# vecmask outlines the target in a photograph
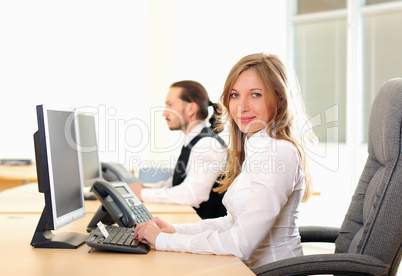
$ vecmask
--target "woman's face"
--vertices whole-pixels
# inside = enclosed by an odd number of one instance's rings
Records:
[[[267,94],[268,92],[253,69],[249,69],[242,72],[236,80],[230,93],[229,108],[230,113],[233,119],[241,131],[250,137],[255,133],[266,127],[273,112],[267,107],[266,100]],[[270,106],[274,106],[272,103]]]

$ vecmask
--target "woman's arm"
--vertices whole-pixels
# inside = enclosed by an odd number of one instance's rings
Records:
[[[247,260],[261,242],[268,234],[275,222],[282,208],[286,203],[293,190],[296,175],[298,171],[298,161],[296,149],[288,146],[284,148],[278,149],[274,152],[264,153],[255,158],[250,159],[250,162],[266,162],[270,156],[274,156],[278,166],[276,170],[268,172],[262,169],[258,170],[256,164],[251,164],[242,168],[248,172],[243,171],[235,181],[243,181],[248,178],[251,183],[251,194],[249,199],[243,212],[237,217],[235,222],[227,230],[211,229],[205,229],[197,234],[189,235],[179,233],[169,234],[163,233],[159,234],[156,240],[156,249],[161,250],[200,253],[205,253],[221,255],[235,255],[243,260]]]

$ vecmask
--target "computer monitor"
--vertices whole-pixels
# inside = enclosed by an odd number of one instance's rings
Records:
[[[78,132],[80,151],[83,178],[84,182],[84,191],[86,187],[91,187],[95,181],[100,179],[103,180],[102,176],[101,163],[99,159],[96,127],[95,116],[94,114],[86,112],[81,112],[77,111],[76,117],[78,118]]]
[[[88,235],[77,233],[58,233],[55,235],[50,231],[58,229],[84,216],[85,212],[79,156],[76,143],[76,121],[74,109],[64,109],[50,108],[44,105],[38,105],[36,109],[37,113],[38,130],[34,135],[35,153],[39,192],[44,192],[45,206],[31,242],[32,246],[38,248],[76,248],[84,243]]]

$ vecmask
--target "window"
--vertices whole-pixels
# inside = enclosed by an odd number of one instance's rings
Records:
[[[337,137],[329,136],[326,132],[329,126],[321,124],[314,128],[320,142],[361,143],[367,143],[368,123],[371,104],[378,90],[386,80],[397,77],[402,77],[402,56],[400,52],[402,48],[402,0],[370,0],[364,1],[356,0],[342,1],[324,0],[294,0],[289,2],[293,12],[291,16],[291,58],[300,83],[307,109],[311,117],[321,114],[332,107],[336,107],[338,114],[338,130]],[[348,130],[356,131],[356,135],[349,135]],[[352,139],[356,141],[347,141]]]
[[[288,0],[289,12],[289,57],[297,74],[308,113],[313,119],[314,129],[319,139],[318,149],[307,150],[307,155],[313,162],[309,161],[314,187],[324,193],[326,189],[331,196],[337,198],[336,204],[354,191],[367,157],[368,123],[372,103],[380,87],[386,80],[402,76],[402,0],[339,0]]]
[[[295,70],[298,77],[301,89],[309,115],[313,117],[320,115],[323,119],[320,124],[315,127],[314,130],[320,141],[336,142],[340,141],[345,143],[346,137],[346,38],[346,14],[327,19],[325,18],[320,18],[313,20],[301,20],[294,23],[294,48],[293,53]],[[324,123],[326,121],[324,111],[336,106],[338,110],[338,132],[331,135],[327,133],[328,125]]]
[[[297,14],[301,14],[318,12],[334,10],[339,9],[345,9],[346,7],[346,0],[335,0],[337,1],[331,0],[300,0],[298,1],[297,2]]]
[[[369,9],[362,9],[362,51],[363,55],[362,60],[362,68],[363,82],[362,86],[363,96],[363,118],[362,123],[364,136],[362,138],[362,142],[367,142],[366,137],[370,108],[376,94],[383,83],[387,80],[393,78],[402,77],[402,55],[401,51],[402,47],[402,8],[398,9],[383,10]],[[369,1],[372,2],[385,2],[383,1]]]

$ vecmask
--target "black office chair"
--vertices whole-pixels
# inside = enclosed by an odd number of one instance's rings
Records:
[[[402,160],[402,79],[393,79],[386,82],[381,88],[373,103],[369,125],[368,151],[369,155],[354,195],[340,230],[329,228],[300,227],[302,242],[309,241],[335,242],[335,253],[300,256],[267,264],[252,270],[258,275],[304,275],[327,274],[354,275],[396,275],[402,256]]]

